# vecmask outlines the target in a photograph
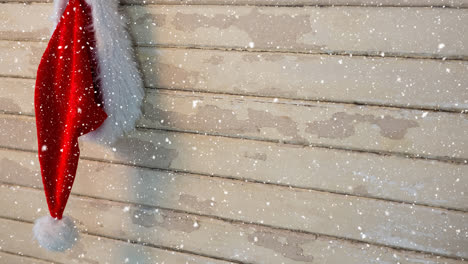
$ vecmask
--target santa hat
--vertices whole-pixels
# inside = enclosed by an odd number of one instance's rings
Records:
[[[73,221],[68,217],[64,217],[63,213],[75,178],[79,157],[78,137],[82,136],[87,139],[106,144],[110,144],[127,132],[133,129],[136,121],[141,112],[140,107],[144,94],[143,83],[135,61],[131,42],[126,30],[126,21],[118,12],[119,3],[115,0],[55,0],[54,21],[55,28],[38,68],[35,91],[35,108],[39,158],[43,183],[50,215],[36,220],[33,230],[34,236],[42,247],[55,251],[62,251],[72,247],[77,240],[78,234]]]

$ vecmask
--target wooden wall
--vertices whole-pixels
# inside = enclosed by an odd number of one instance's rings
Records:
[[[147,89],[142,116],[135,131],[109,148],[81,142],[82,158],[66,212],[77,220],[82,232],[80,243],[71,250],[60,254],[43,251],[30,237],[33,220],[47,213],[36,152],[36,133],[33,112],[34,77],[50,33],[52,4],[38,0],[29,1],[3,0],[0,5],[0,190],[0,263],[339,263],[354,264],[377,263],[467,263],[468,251],[468,21],[468,0],[148,0],[124,0],[121,8],[129,17],[131,31]]]

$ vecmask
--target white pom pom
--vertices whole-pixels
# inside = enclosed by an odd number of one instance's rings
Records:
[[[34,236],[41,246],[42,247],[51,251],[64,251],[70,248],[75,244],[78,239],[78,232],[76,227],[70,217],[64,217],[60,220],[55,219],[48,215],[40,218],[36,220],[33,229]]]

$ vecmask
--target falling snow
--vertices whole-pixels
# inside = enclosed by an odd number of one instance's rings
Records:
[[[341,1],[200,0],[162,1],[136,0],[120,4],[119,22],[127,23],[132,44],[126,56],[117,58],[115,54],[106,54],[106,58],[119,60],[116,72],[86,87],[99,107],[112,105],[125,111],[139,95],[126,93],[132,82],[113,92],[122,101],[102,100],[96,87],[119,78],[125,68],[135,60],[144,78],[145,91],[141,113],[126,111],[124,120],[112,119],[112,124],[135,126],[112,143],[79,138],[80,162],[76,171],[63,170],[72,147],[60,143],[73,135],[69,126],[51,118],[45,122],[52,125],[47,133],[60,135],[46,142],[38,141],[35,118],[54,111],[50,105],[34,105],[37,69],[52,32],[51,13],[53,3],[24,4],[14,0],[1,3],[0,40],[0,156],[1,196],[5,209],[0,217],[0,263],[21,263],[25,262],[170,264],[197,263],[460,263],[468,258],[467,194],[468,190],[468,59],[467,40],[468,10],[464,1],[373,1],[369,0]],[[32,221],[50,212],[44,195],[55,195],[64,190],[72,190],[64,214],[72,217],[82,236],[75,246],[64,253],[48,253],[31,239]],[[54,183],[65,182],[64,187],[45,194],[41,173],[47,169],[38,159],[56,151],[61,163],[52,169],[61,175]],[[71,50],[93,54],[97,49],[92,42],[63,40],[57,45],[58,72],[74,57],[61,55]],[[83,97],[75,96],[76,101],[62,102],[73,119],[93,114],[79,104]],[[58,89],[45,97],[61,98],[70,91]],[[64,73],[70,84],[80,81]],[[87,28],[79,27],[76,34],[86,34]],[[123,40],[109,36],[115,46]],[[83,69],[72,69],[73,73],[89,72]],[[111,20],[105,17],[101,20],[108,26]],[[76,10],[70,9],[63,16],[74,14]]]

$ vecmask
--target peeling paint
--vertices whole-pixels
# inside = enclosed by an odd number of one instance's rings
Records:
[[[142,206],[138,206],[140,207],[132,208],[130,215],[131,219],[134,224],[142,226],[149,228],[157,226],[165,229],[169,231],[173,230],[177,231],[181,231],[185,233],[190,233],[200,228],[198,221],[192,216],[169,211],[162,211],[158,209],[151,208]],[[197,223],[196,225],[193,223]]]
[[[21,108],[13,99],[9,98],[0,98],[0,109],[4,111],[17,112],[17,113],[22,112],[22,110]]]
[[[267,155],[264,153],[255,152],[255,153],[244,152],[243,156],[250,159],[265,161],[267,160]]]
[[[230,109],[223,109],[216,105],[206,104],[197,106],[196,111],[192,113],[188,114],[165,110],[146,101],[143,107],[144,117],[149,120],[153,121],[162,126],[167,126],[190,130],[201,131],[208,131],[221,133],[252,134],[257,134],[261,132],[262,128],[271,128],[275,129],[282,135],[286,137],[285,139],[291,139],[306,142],[300,135],[297,127],[297,123],[288,116],[277,116],[265,111],[247,108],[248,119],[239,119],[238,114]],[[162,119],[165,123],[160,123]]]
[[[320,138],[334,138],[343,139],[355,135],[355,126],[359,123],[368,123],[376,125],[380,128],[380,134],[384,137],[395,140],[399,140],[403,139],[409,129],[412,128],[419,127],[419,124],[413,120],[401,119],[386,115],[382,118],[371,115],[351,114],[348,114],[344,112],[339,112],[334,114],[329,120],[310,122],[306,129],[306,133],[315,134]]]
[[[306,254],[301,246],[302,245],[315,240],[317,238],[315,237],[311,239],[310,236],[306,237],[299,234],[288,233],[284,232],[280,233],[275,233],[268,231],[257,231],[248,235],[248,240],[256,245],[263,247],[268,248],[280,254],[289,259],[297,261],[303,261],[309,263],[313,263],[314,257]]]
[[[179,198],[179,202],[185,206],[200,212],[211,212],[213,209],[217,204],[215,201],[207,200],[200,200],[195,196],[187,194],[181,194]]]
[[[161,27],[166,25],[166,19],[167,15],[163,14],[162,14],[143,13],[145,14],[138,14],[139,16],[133,22],[137,25],[151,25],[157,27]],[[126,10],[128,9],[123,9]]]
[[[248,34],[255,46],[265,47],[278,46],[282,47],[299,46],[311,49],[318,49],[323,48],[316,45],[302,43],[298,43],[299,39],[308,33],[314,33],[310,21],[310,15],[298,15],[294,16],[283,14],[272,14],[264,12],[261,7],[254,7],[248,14],[236,16],[222,14],[218,14],[209,16],[198,14],[185,14],[178,11],[171,22],[176,29],[185,32],[193,32],[200,28],[216,28],[221,30],[233,27],[241,30]]]
[[[249,107],[248,111],[248,115],[252,122],[259,125],[261,128],[266,127],[274,128],[278,130],[278,132],[285,136],[290,137],[295,140],[301,141],[305,141],[298,133],[297,123],[294,120],[287,116],[276,116],[268,112],[251,109]]]

